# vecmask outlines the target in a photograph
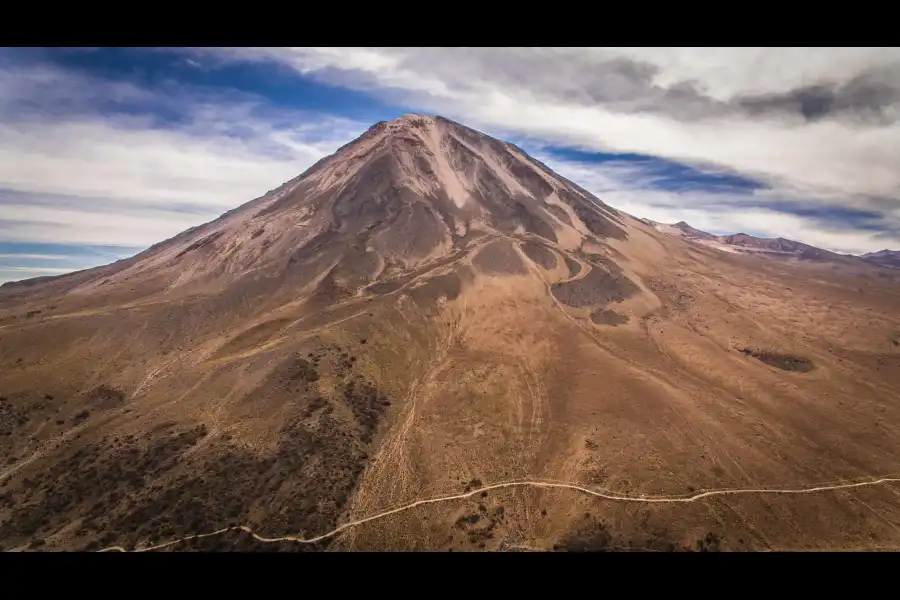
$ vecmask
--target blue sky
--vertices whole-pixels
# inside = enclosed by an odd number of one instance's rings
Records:
[[[439,114],[513,142],[617,208],[665,223],[684,220],[705,231],[787,237],[838,251],[861,252],[900,247],[900,52],[889,49],[667,49],[287,48],[111,49],[2,49],[0,59],[0,281],[55,274],[111,262],[213,218],[280,185],[377,122],[409,112]]]

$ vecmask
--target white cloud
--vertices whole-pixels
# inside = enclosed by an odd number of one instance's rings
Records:
[[[57,254],[40,254],[18,253],[4,253],[0,255],[0,259],[38,260],[67,260],[71,258],[70,256]]]
[[[73,271],[75,269],[69,268],[35,267],[12,266],[7,267],[0,267],[0,271],[16,273],[41,274],[60,274]]]
[[[270,109],[262,99],[239,93],[212,94],[185,87],[166,93],[152,92],[127,83],[113,82],[64,71],[44,64],[0,70],[0,149],[0,241],[98,245],[149,246],[255,198],[286,182],[369,126],[333,116]],[[97,113],[97,106],[109,102],[136,104],[141,110],[135,115]],[[162,125],[152,117],[159,108],[178,112],[179,122]]]
[[[55,123],[0,124],[0,187],[20,192],[114,198],[145,203],[159,202],[208,206],[212,208],[232,207],[258,196],[297,175],[299,169],[320,159],[331,148],[300,143],[284,144],[291,154],[286,157],[273,157],[243,141],[221,135],[197,136],[189,132],[145,128],[140,125],[97,120]]]
[[[107,81],[92,77],[73,73],[47,64],[11,64],[0,67],[0,114],[6,115],[13,109],[31,108],[31,114],[49,118],[96,107],[97,103],[109,101],[147,102],[154,100],[154,95],[128,82]]]
[[[0,265],[0,284],[12,281],[17,281],[36,277],[55,276],[72,272],[79,269],[75,267],[41,267],[19,266],[6,266]]]
[[[898,59],[898,52],[892,48],[850,48],[846,47],[802,48],[743,47],[735,48],[618,48],[608,50],[612,53],[638,60],[644,60],[662,67],[657,81],[664,86],[691,80],[702,82],[711,96],[725,101],[739,94],[785,92],[798,87],[820,81],[849,79],[867,69],[895,65]]]
[[[0,239],[9,242],[48,243],[74,245],[148,246],[217,216],[214,212],[207,215],[186,214],[173,211],[134,206],[128,203],[121,203],[119,211],[93,211],[88,205],[81,209],[27,204],[3,204],[4,219],[0,221]]]
[[[874,231],[828,226],[814,219],[754,205],[760,202],[771,202],[770,192],[731,190],[716,192],[696,191],[671,191],[651,188],[658,173],[651,168],[630,162],[584,163],[560,160],[536,152],[536,157],[554,170],[590,191],[612,206],[629,214],[665,223],[684,221],[699,229],[717,234],[728,234],[740,232],[769,237],[781,237],[800,241],[835,252],[859,254],[884,249],[885,238]]]
[[[719,168],[753,177],[773,186],[773,197],[784,196],[813,205],[850,205],[884,212],[884,227],[900,232],[900,50],[889,48],[722,48],[482,49],[234,48],[203,51],[225,60],[276,61],[325,81],[377,92],[493,132],[531,137],[555,144],[605,152],[638,153]],[[846,244],[846,237],[824,229],[796,229],[789,215],[779,222],[777,210],[764,214],[745,210],[742,230],[755,223],[807,236],[806,241],[831,241],[831,246]],[[855,234],[862,241],[872,235]]]

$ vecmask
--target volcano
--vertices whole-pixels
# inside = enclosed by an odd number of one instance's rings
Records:
[[[820,492],[774,498],[758,492],[699,494],[705,490],[805,488],[839,480],[865,482],[900,469],[895,424],[900,423],[900,288],[891,280],[865,279],[820,265],[786,264],[700,247],[617,210],[510,144],[441,117],[409,115],[379,124],[284,185],[219,217],[118,263],[67,275],[0,286],[0,544],[4,549],[313,550],[729,549],[873,547],[900,541],[890,518],[875,519],[848,495]],[[897,513],[889,479],[858,491],[878,515]]]
[[[519,149],[443,118],[407,115],[392,122],[379,122],[356,140],[316,164],[294,180],[208,224],[193,229],[118,264],[56,279],[61,289],[95,297],[140,287],[142,297],[159,295],[168,298],[250,285],[262,285],[274,293],[278,287],[293,295],[311,284],[335,285],[354,295],[359,284],[381,281],[454,257],[486,235],[496,239],[531,238],[571,250],[605,238],[625,239],[627,235],[620,215],[583,189],[557,175]]]

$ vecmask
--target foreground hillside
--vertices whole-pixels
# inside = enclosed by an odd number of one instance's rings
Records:
[[[34,283],[4,286],[0,296],[0,543],[4,549],[64,549],[327,550],[771,549],[900,547],[898,488],[900,434],[900,285],[814,265],[780,263],[698,246],[615,210],[511,146],[444,119],[411,115],[375,127],[284,186],[221,217],[114,265]]]

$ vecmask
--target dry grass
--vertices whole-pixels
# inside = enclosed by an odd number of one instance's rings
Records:
[[[5,478],[0,489],[3,547],[86,548],[114,542],[127,545],[236,524],[252,524],[266,535],[319,534],[338,523],[423,497],[462,489],[475,478],[486,483],[529,477],[594,485],[626,493],[673,494],[718,487],[803,485],[900,471],[896,456],[898,319],[888,308],[900,299],[897,288],[853,280],[819,280],[799,267],[697,254],[662,263],[640,281],[659,299],[659,310],[597,328],[599,309],[571,309],[553,299],[554,281],[537,275],[537,265],[505,274],[497,267],[516,263],[508,246],[500,263],[475,260],[472,265],[490,272],[465,281],[452,270],[387,296],[357,297],[335,313],[304,316],[302,306],[236,330],[227,316],[200,322],[164,306],[138,311],[80,312],[78,320],[41,313],[5,330],[0,349],[5,376],[0,404],[0,457],[8,470],[38,451],[44,454]],[[500,489],[486,498],[415,509],[340,534],[330,545],[336,549],[499,549],[511,539],[542,549],[664,549],[821,548],[896,543],[900,517],[891,488],[795,498],[718,498],[687,506],[627,506],[587,499],[556,490]],[[239,548],[248,542],[230,535],[188,546],[197,549]],[[171,315],[191,336],[171,336]],[[800,370],[792,357],[802,357],[816,368]]]

